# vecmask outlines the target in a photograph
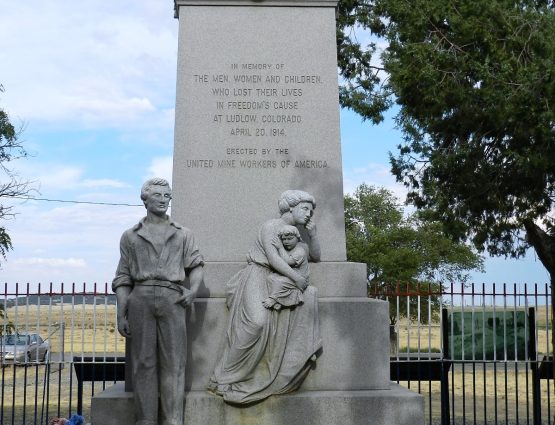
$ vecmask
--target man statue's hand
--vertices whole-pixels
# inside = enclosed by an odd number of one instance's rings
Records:
[[[127,319],[128,318],[118,318],[118,331],[122,336],[126,338],[130,338],[131,337],[131,333],[129,323]]]
[[[197,294],[187,288],[183,288],[183,293],[175,302],[176,304],[180,304],[184,307],[189,307],[193,302]]]

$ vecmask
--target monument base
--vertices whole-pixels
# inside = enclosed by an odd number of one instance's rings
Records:
[[[300,391],[289,394],[270,397],[263,402],[248,406],[235,407],[224,403],[222,398],[203,391],[192,391],[186,394],[185,425],[261,425],[265,424],[280,425],[335,425],[339,424],[354,425],[370,424],[375,425],[424,425],[424,400],[422,396],[392,383],[391,388],[386,390],[338,391]],[[125,392],[123,383],[109,388],[92,399],[92,425],[134,425],[134,417],[132,393]]]

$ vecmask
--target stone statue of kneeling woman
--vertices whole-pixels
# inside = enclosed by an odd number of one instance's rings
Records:
[[[223,397],[225,401],[238,404],[245,404],[261,400],[271,395],[287,393],[296,390],[308,373],[321,347],[316,288],[308,285],[308,265],[301,267],[303,256],[313,262],[320,261],[320,248],[313,216],[315,201],[310,194],[297,190],[288,190],[281,195],[278,204],[281,217],[267,221],[261,227],[254,245],[247,255],[247,265],[227,282],[227,305],[230,311],[230,319],[222,351],[209,384],[209,390]],[[290,295],[297,289],[300,302],[291,302],[294,298],[274,298],[276,286],[271,282],[280,279],[282,285],[295,285],[288,289]],[[297,227],[297,233],[293,232],[296,241],[286,242],[278,235],[287,226]],[[302,243],[300,236],[299,229],[306,235]],[[288,262],[286,255],[297,257]],[[276,303],[282,308],[275,308]]]

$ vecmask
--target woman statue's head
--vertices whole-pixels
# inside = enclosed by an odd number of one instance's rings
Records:
[[[288,212],[302,202],[307,202],[312,204],[313,209],[317,207],[313,196],[306,192],[299,190],[288,190],[282,193],[278,201],[278,206],[281,214]]]
[[[298,190],[289,190],[282,193],[278,202],[278,205],[282,218],[293,225],[301,225],[306,226],[309,222],[313,214],[313,211],[316,205],[313,196],[306,192]]]

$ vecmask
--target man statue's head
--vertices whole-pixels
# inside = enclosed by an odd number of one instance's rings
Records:
[[[161,178],[153,178],[146,181],[143,185],[141,191],[141,199],[143,202],[147,211],[157,215],[165,214],[169,206],[171,198],[171,189],[168,181]]]

